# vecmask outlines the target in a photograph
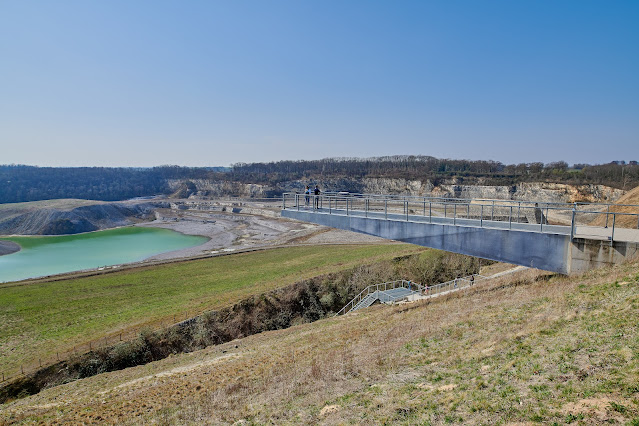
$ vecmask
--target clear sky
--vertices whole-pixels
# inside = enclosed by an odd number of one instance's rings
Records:
[[[532,162],[604,163],[613,160],[639,160],[639,1],[485,0],[252,0],[197,1],[125,0],[0,0],[0,164],[18,163],[45,166],[151,166],[156,165],[215,166],[235,163],[349,156],[363,157],[400,154],[421,154],[443,158],[495,160],[507,163]]]

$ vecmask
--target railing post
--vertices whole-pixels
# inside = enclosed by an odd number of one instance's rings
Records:
[[[368,215],[369,201],[369,200],[367,197],[365,200],[365,216],[367,219]]]
[[[429,222],[432,223],[432,202],[429,201]]]
[[[346,211],[348,217],[349,214],[349,201],[347,197],[346,202]]]
[[[387,219],[387,205],[388,201],[386,198],[384,201],[384,207],[385,219]]]
[[[332,198],[329,198],[329,214],[332,214]]]
[[[295,197],[297,209],[298,212],[300,210],[299,199],[299,194],[295,194]]]
[[[616,215],[617,214],[613,213],[613,219],[612,230],[610,244],[611,248],[613,245],[614,237],[615,227]]]
[[[445,218],[447,218],[447,205],[444,201]]]
[[[454,210],[453,225],[456,225],[456,208],[457,204],[455,202],[454,206]]]
[[[574,207],[573,206],[572,213],[571,222],[571,226],[570,241],[572,242],[574,238],[575,228],[575,217],[576,211]],[[613,234],[614,232],[614,227],[613,229]],[[613,217],[613,221],[614,223],[614,219]]]
[[[521,206],[521,202],[520,200],[518,204],[517,219],[517,223],[520,223],[520,212]]]
[[[282,197],[283,199],[283,210],[287,209],[286,208],[286,196],[284,193]]]
[[[483,227],[483,206],[484,208],[483,204],[481,204],[480,221],[480,227]]]
[[[606,221],[605,228],[608,228],[608,222],[610,207],[609,203],[607,206]]]
[[[406,221],[408,221],[408,201],[404,201],[405,207],[406,217]]]
[[[513,207],[511,204],[510,208],[509,219],[509,229],[512,229],[512,211]]]
[[[467,219],[470,219],[470,201],[467,205]]]
[[[494,212],[495,200],[492,200],[492,206],[491,217],[491,221],[494,221]]]
[[[426,201],[424,197],[423,206],[423,215],[425,218],[426,214],[425,214],[426,212]]]

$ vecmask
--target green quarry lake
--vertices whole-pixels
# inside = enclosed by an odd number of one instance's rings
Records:
[[[42,237],[38,236],[12,237],[0,238],[21,245],[21,251],[0,257],[0,282],[7,282],[56,274],[139,261],[158,254],[199,245],[209,240],[205,237],[185,235],[171,230],[159,228],[127,227],[115,229],[72,235]]]

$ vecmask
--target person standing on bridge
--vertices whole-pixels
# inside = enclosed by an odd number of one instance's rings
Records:
[[[319,185],[315,185],[314,192],[314,207],[317,209],[319,206],[319,200],[320,190],[318,186]]]
[[[308,208],[309,204],[311,191],[310,189],[310,186],[307,185],[305,191],[305,204]]]

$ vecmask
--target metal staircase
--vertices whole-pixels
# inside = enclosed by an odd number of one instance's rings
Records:
[[[376,301],[378,300],[378,292],[373,293],[369,294],[361,300],[358,304],[353,307],[352,311],[369,307]]]
[[[395,281],[372,285],[367,287],[355,297],[336,314],[336,316],[348,313],[360,309],[366,308],[378,301],[382,303],[393,303],[405,299],[409,296],[423,293],[424,287],[420,285],[404,279]]]
[[[456,291],[473,286],[474,284],[489,278],[478,274],[474,274],[466,277],[459,278],[430,286],[425,286],[406,280],[401,280],[372,285],[367,287],[342,308],[335,316],[341,315],[361,309],[369,307],[377,301],[388,304],[397,302],[408,299],[411,296],[415,296],[414,299],[420,299],[441,296]]]

